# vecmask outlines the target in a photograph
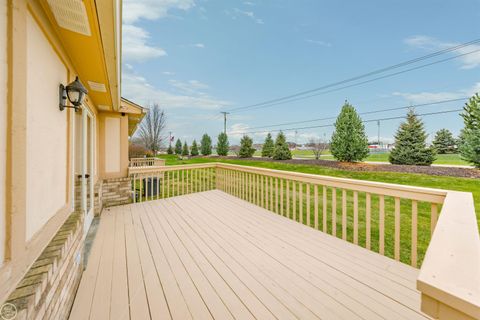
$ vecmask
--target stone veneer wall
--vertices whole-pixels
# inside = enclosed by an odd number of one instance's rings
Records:
[[[35,262],[12,294],[8,297],[7,302],[15,305],[18,313],[14,320],[27,319],[67,319],[83,272],[83,220],[80,213],[73,213],[66,221],[49,244]]]
[[[102,193],[102,187],[103,181],[99,180],[98,180],[96,184],[94,186],[94,213],[95,217],[100,215],[103,208]],[[79,213],[81,206],[81,179],[77,178],[75,182],[75,211]],[[90,196],[88,193],[87,197],[87,201],[89,201]],[[87,186],[87,192],[89,193],[89,189]]]
[[[102,188],[102,202],[104,207],[108,207],[131,203],[132,201],[131,182],[130,178],[125,178],[107,179],[103,181]]]

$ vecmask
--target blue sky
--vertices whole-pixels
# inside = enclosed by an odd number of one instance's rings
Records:
[[[189,143],[205,132],[215,137],[224,127],[219,112],[276,98],[317,87],[417,57],[480,37],[478,22],[480,18],[480,0],[444,1],[387,1],[253,0],[249,1],[179,0],[124,0],[123,31],[122,95],[145,106],[156,102],[167,112],[167,131]],[[480,90],[480,52],[393,77],[307,99],[256,110],[233,113],[227,119],[231,142],[236,143],[244,132],[255,131],[250,128],[273,124],[333,116],[337,115],[345,99],[355,106],[359,112],[466,97]],[[423,117],[428,134],[445,127],[457,134],[463,125],[461,119],[456,113]],[[296,138],[300,144],[314,137],[330,137],[333,127],[298,130]],[[401,120],[381,121],[381,138],[390,142]],[[463,101],[418,108],[417,113],[432,112],[462,108]],[[364,120],[404,115],[406,111],[396,111],[363,116]],[[480,49],[480,45],[473,45],[451,54],[445,54],[428,62]],[[365,123],[367,133],[373,140],[377,135],[377,123]],[[251,134],[255,142],[262,142],[265,133]],[[310,123],[305,125],[328,125],[333,120]],[[288,140],[295,141],[295,131],[287,131]],[[298,125],[290,125],[276,128],[290,128]]]

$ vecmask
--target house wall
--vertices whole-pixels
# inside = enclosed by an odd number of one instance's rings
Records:
[[[128,171],[128,116],[123,116],[117,113],[101,112],[98,117],[99,127],[99,171],[100,179],[121,178],[127,177]]]
[[[7,53],[7,4],[6,0],[0,0],[0,66],[2,66],[0,69],[0,267],[3,263],[5,258],[6,240],[6,200],[5,202],[6,195],[5,191],[6,181],[6,160],[7,124]]]
[[[27,86],[28,90],[27,101],[27,120],[26,124],[27,134],[27,179],[26,241],[30,240],[34,234],[40,230],[50,218],[67,205],[67,161],[68,149],[67,112],[60,112],[58,108],[58,90],[54,89],[61,83],[65,84],[68,80],[68,74],[67,69],[53,49],[37,23],[29,13],[27,19]]]

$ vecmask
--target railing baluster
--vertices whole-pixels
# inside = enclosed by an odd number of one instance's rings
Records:
[[[318,208],[318,185],[315,184],[313,187],[314,189],[314,228],[318,230],[319,226],[318,213],[319,215]]]
[[[379,253],[383,255],[384,255],[385,237],[385,200],[384,195],[379,195]]]
[[[354,244],[358,244],[358,192],[356,191],[355,190],[353,196],[354,206],[354,210],[353,214],[354,226],[353,233],[354,231],[353,238]]]
[[[275,178],[275,213],[279,214],[279,195],[278,190],[279,192],[278,187],[278,180],[279,179]]]
[[[284,213],[284,192],[283,183],[283,179],[280,179],[280,213],[283,217]]]
[[[270,186],[270,203],[269,210],[274,211],[274,207],[273,196],[274,192],[273,185],[273,178],[271,177],[269,178]]]
[[[347,194],[345,189],[342,189],[342,239],[345,240],[347,239]]]
[[[394,213],[395,217],[395,228],[394,232],[395,236],[394,243],[394,256],[395,260],[399,261],[400,259],[400,199],[399,197],[395,197],[395,209]]]
[[[371,246],[371,195],[370,193],[366,193],[366,248],[370,250]]]
[[[322,194],[323,198],[322,207],[323,211],[322,222],[322,228],[324,233],[327,233],[327,211],[328,207],[327,200],[328,202],[327,191],[327,187],[325,186],[323,186],[323,192]]]
[[[136,175],[135,173],[132,177],[133,185],[132,183],[133,195],[133,203],[136,203],[136,195],[137,197],[136,188]]]
[[[336,188],[332,188],[332,235],[335,236],[336,236],[336,229],[337,229],[336,225],[337,215],[337,203]]]
[[[417,201],[413,200],[412,201],[412,210],[411,241],[411,265],[416,268],[417,266],[417,224],[418,208]]]
[[[288,180],[286,180],[286,214],[285,216],[288,218],[290,218],[290,181]]]
[[[310,226],[311,226],[311,214],[310,201],[311,203],[310,194],[310,190],[311,186],[310,184],[306,184],[306,198],[307,216],[307,225]]]
[[[185,193],[185,179],[184,181],[185,175],[184,177],[185,173],[185,170],[180,171],[182,172],[182,181],[181,179],[182,183],[181,181],[182,187],[182,195],[186,194]]]
[[[303,183],[300,182],[299,185],[299,217],[300,223],[304,224],[303,211]]]
[[[292,196],[293,194],[292,202],[292,206],[293,220],[297,221],[296,212],[296,182],[294,179],[292,182]]]
[[[142,202],[142,198],[143,186],[143,180],[144,178],[142,174],[140,177],[140,198],[139,196],[140,202]]]
[[[437,205],[436,203],[432,203],[431,206],[431,219],[430,228],[431,234],[432,236],[437,222],[438,216],[438,210]]]

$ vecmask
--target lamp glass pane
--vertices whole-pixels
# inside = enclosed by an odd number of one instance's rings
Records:
[[[67,90],[67,94],[69,99],[72,104],[74,104],[78,103],[80,96],[80,92],[73,90]]]

